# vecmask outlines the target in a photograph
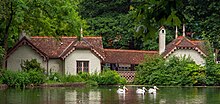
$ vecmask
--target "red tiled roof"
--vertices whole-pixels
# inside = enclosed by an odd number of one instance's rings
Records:
[[[21,40],[16,43],[14,47],[13,47],[9,50],[8,50],[7,54],[7,58],[18,48],[23,45],[28,45],[34,50],[38,53],[39,53],[40,56],[44,58],[43,59],[44,61],[48,59],[47,55],[42,51],[37,48],[27,37],[23,37]]]
[[[100,37],[83,37],[82,41],[78,41],[77,37],[63,37],[57,38],[45,36],[41,37],[37,36],[33,36],[35,37],[31,37],[30,41],[40,50],[45,53],[48,57],[53,58],[64,58],[66,57],[72,52],[76,49],[89,49],[94,47],[103,48],[102,45],[102,38]],[[95,53],[98,54],[100,53]]]
[[[158,54],[158,51],[147,51],[131,50],[127,50],[111,49],[105,49],[106,60],[104,61],[107,63],[114,63],[129,64],[137,64],[141,63],[144,59],[145,54],[146,55],[150,55],[150,56]]]
[[[206,56],[206,52],[204,48],[204,42],[202,41],[192,41],[188,39],[187,38],[182,36],[179,36],[167,45],[166,46],[165,52],[162,53],[162,57],[163,56],[166,58],[167,57],[173,52],[177,49],[193,49],[197,51],[204,56]]]
[[[83,37],[81,41],[78,40],[77,37],[64,37],[56,38],[48,36],[34,36],[29,39],[25,37],[24,37],[15,45],[11,51],[8,51],[11,53],[16,50],[16,47],[18,47],[25,43],[26,44],[27,44],[42,56],[47,59],[50,58],[59,58],[64,59],[70,55],[74,50],[79,49],[87,49],[91,50],[92,53],[101,59],[103,63],[112,63],[131,64],[137,64],[141,63],[144,59],[145,54],[146,55],[157,55],[159,51],[147,51],[133,50],[129,50],[109,49],[103,49],[102,42],[102,38],[100,37]]]

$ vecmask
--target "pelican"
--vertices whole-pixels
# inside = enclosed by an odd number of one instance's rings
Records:
[[[159,87],[158,89],[155,85],[154,87],[149,89],[148,92],[152,94],[155,94],[157,89],[158,91],[159,89]]]
[[[121,94],[125,93],[126,90],[128,90],[124,85],[122,89],[120,87],[117,91],[117,93]]]
[[[136,91],[136,93],[144,94],[146,90],[147,91],[148,90],[144,87],[143,86],[141,90],[139,87]]]

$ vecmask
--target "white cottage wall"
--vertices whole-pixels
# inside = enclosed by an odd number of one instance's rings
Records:
[[[40,63],[42,67],[46,69],[46,65],[47,65],[45,61],[43,61],[43,57],[42,57],[34,50],[29,46],[27,45],[22,45],[22,46],[15,50],[15,52],[14,52],[8,57],[7,62],[7,69],[15,71],[21,70],[20,64],[24,61],[26,60],[30,60],[35,59]]]
[[[48,62],[48,68],[49,70],[47,71],[51,72],[55,72],[62,73],[62,60],[60,59],[50,59]]]
[[[89,50],[76,50],[70,54],[65,60],[65,74],[70,74],[75,75],[77,74],[76,61],[89,61],[89,73],[92,74],[90,73],[94,73],[98,72],[97,73],[101,72],[101,60]]]
[[[175,51],[167,58],[175,56],[180,57],[185,57],[183,56],[189,57],[190,55],[190,58],[194,61],[196,62],[194,63],[201,65],[205,65],[205,60],[203,56],[196,51],[191,49],[180,49]]]

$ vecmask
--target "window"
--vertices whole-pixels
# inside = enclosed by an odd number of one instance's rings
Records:
[[[89,72],[89,61],[77,61],[77,73],[82,72]]]

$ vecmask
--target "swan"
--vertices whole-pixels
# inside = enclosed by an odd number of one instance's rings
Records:
[[[157,89],[158,91],[159,89],[159,87],[158,89],[155,85],[154,87],[149,89],[148,92],[152,94],[155,94]]]
[[[125,93],[126,90],[128,90],[124,85],[122,89],[120,87],[117,91],[117,93],[121,94],[119,93]]]
[[[143,86],[141,90],[139,87],[136,91],[136,93],[143,93],[141,94],[146,93],[144,92],[148,90],[144,87]]]

